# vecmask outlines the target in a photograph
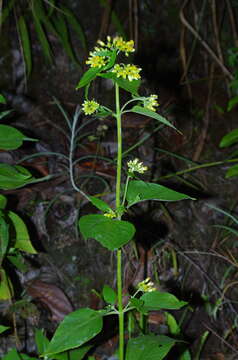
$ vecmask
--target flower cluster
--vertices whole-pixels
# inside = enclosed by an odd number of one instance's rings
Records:
[[[107,42],[104,42],[100,40],[99,39],[97,43],[102,47],[100,48],[95,48],[96,51],[99,51],[107,49],[111,50],[115,50],[124,52],[126,56],[135,51],[134,46],[134,40],[126,41],[122,39],[124,38],[117,36],[113,39],[109,36],[107,36]]]
[[[156,107],[160,106],[159,105],[158,100],[157,102],[158,96],[153,94],[151,95],[147,98],[144,101],[144,107],[152,111],[156,111]]]
[[[140,291],[145,292],[149,292],[156,291],[156,287],[155,289],[154,284],[151,280],[149,276],[148,278],[147,278],[141,282],[140,281],[137,285],[137,289]]]
[[[86,60],[86,64],[90,65],[92,68],[99,67],[99,68],[106,65],[106,56],[100,56],[93,52],[90,52],[90,55],[87,61]]]
[[[116,218],[116,213],[111,209],[109,209],[107,213],[104,213],[104,216],[110,218],[111,219]]]
[[[96,46],[93,51],[90,51],[88,61],[87,59],[86,64],[90,65],[93,68],[98,67],[98,68],[102,67],[106,65],[108,60],[110,57],[110,52],[114,50],[118,52],[124,52],[126,56],[135,51],[134,46],[134,41],[132,40],[128,41],[124,41],[122,37],[118,37],[118,36],[113,39],[109,36],[107,36],[107,42],[102,42],[104,41],[98,40],[97,42],[99,46]]]
[[[117,64],[113,67],[112,72],[116,73],[117,77],[121,77],[125,79],[128,79],[129,81],[141,79],[140,78],[139,72],[143,69],[137,67],[136,65],[130,64],[124,65],[126,64]]]
[[[98,110],[100,106],[96,101],[92,100],[85,100],[82,105],[82,109],[85,114],[86,115],[90,115],[94,113]]]
[[[140,163],[138,158],[133,159],[135,160],[131,160],[127,162],[127,167],[128,165],[129,172],[133,173],[136,172],[143,174],[144,172],[148,170],[147,166],[144,166],[142,162],[141,161]]]

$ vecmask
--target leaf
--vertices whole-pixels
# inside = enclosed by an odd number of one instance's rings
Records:
[[[2,94],[0,94],[0,104],[6,104],[6,100]]]
[[[5,209],[5,208],[7,204],[7,198],[1,194],[0,195],[0,208],[1,210]]]
[[[225,178],[229,178],[234,176],[238,176],[238,164],[237,164],[233,166],[232,166],[228,169],[226,173]]]
[[[74,62],[78,65],[79,65],[79,63],[72,48],[68,30],[64,17],[64,16],[59,13],[58,12],[57,17],[54,18],[54,24],[57,31],[58,36],[60,39],[62,43],[64,49],[67,54],[71,59]]]
[[[178,201],[186,199],[195,199],[187,195],[170,189],[164,186],[157,184],[153,183],[149,183],[139,180],[130,180],[126,196],[128,203],[127,208],[139,202],[147,200],[170,201]]]
[[[103,324],[102,317],[101,313],[92,309],[86,308],[82,308],[71,313],[65,317],[58,327],[46,351],[43,355],[47,356],[71,349],[78,347],[85,343],[97,335],[102,329]]]
[[[31,45],[29,33],[25,19],[23,16],[20,16],[18,20],[17,24],[19,31],[20,38],[23,52],[24,60],[26,67],[26,71],[28,76],[30,75],[32,68],[32,60]]]
[[[71,10],[63,6],[61,6],[61,8],[63,11],[66,17],[68,22],[72,27],[77,34],[82,45],[84,49],[87,49],[86,38],[85,34],[78,20],[74,14]]]
[[[0,325],[0,334],[8,330],[9,329],[11,328],[7,326]]]
[[[110,304],[115,304],[117,300],[117,295],[115,291],[109,286],[108,285],[104,285],[103,290],[103,297],[105,301],[106,302]]]
[[[11,110],[6,110],[8,111],[4,111],[0,113],[0,119],[1,119],[6,116],[13,111]]]
[[[11,282],[4,269],[2,269],[4,268],[0,269],[0,300],[9,300],[12,298],[13,294],[13,287]]]
[[[118,77],[117,76],[116,74],[112,72],[107,72],[109,73],[100,73],[99,76],[105,78],[111,79],[112,80],[119,85],[119,87],[133,94],[134,95],[138,95],[138,90],[141,83],[141,81],[139,80],[135,80],[129,81],[129,80]]]
[[[235,129],[225,135],[222,139],[219,145],[219,147],[224,148],[224,147],[228,147],[232,145],[237,142],[238,142],[238,128],[236,129]]]
[[[14,166],[7,164],[0,164],[0,188],[5,190],[18,188],[23,186],[33,181],[34,179],[29,171],[21,166],[18,165]]]
[[[226,230],[231,233],[232,233],[237,236],[238,236],[238,230],[235,229],[230,227],[231,226],[219,225],[212,225],[213,227],[220,228]]]
[[[177,341],[164,335],[154,336],[156,335],[143,335],[136,338],[130,339],[128,342],[126,352],[126,360],[161,360],[165,357]]]
[[[46,36],[45,31],[38,17],[37,18],[37,14],[34,14],[33,18],[34,20],[35,29],[39,40],[43,51],[43,53],[46,59],[50,63],[52,63],[52,53],[50,45]]]
[[[143,308],[143,306],[144,302],[140,299],[131,297],[133,298],[130,299],[130,304],[141,313],[145,315],[149,313]]]
[[[140,106],[134,106],[133,108],[128,111],[135,113],[147,116],[155,119],[167,126],[171,127],[172,128],[179,132],[176,128],[176,127],[172,125],[169,121],[160,115],[153,111]]]
[[[102,67],[98,68],[98,67],[94,68],[88,68],[90,69],[86,71],[81,78],[77,86],[76,85],[76,90],[77,90],[85,86],[91,82],[100,72],[102,69]]]
[[[4,218],[2,217],[0,217],[0,266],[2,262],[5,255],[6,254],[9,242],[9,227]]]
[[[185,350],[179,357],[179,360],[192,360],[189,350]]]
[[[54,357],[54,359],[59,360],[81,360],[85,358],[85,356],[90,349],[91,349],[93,345],[84,345],[76,349],[70,350],[67,351],[59,354],[55,354]]]
[[[227,111],[231,111],[235,106],[236,105],[238,104],[238,95],[234,97],[229,100],[227,107]]]
[[[46,349],[49,344],[49,340],[47,338],[44,334],[42,329],[36,329],[35,332],[35,341],[37,348],[39,354],[40,354],[44,353]]]
[[[24,263],[24,259],[22,255],[19,253],[18,253],[14,255],[7,256],[8,260],[20,271],[23,273],[24,273],[28,270],[28,266]]]
[[[16,349],[12,349],[1,359],[4,360],[22,360],[19,355]]]
[[[165,312],[166,318],[166,322],[168,326],[169,330],[169,333],[174,336],[176,336],[180,335],[181,331],[181,330],[174,316],[171,314],[167,312]]]
[[[100,199],[96,197],[92,196],[89,197],[93,205],[103,212],[107,212],[111,210],[110,206],[107,203]]]
[[[15,242],[14,247],[18,249],[26,252],[32,254],[36,254],[37,252],[32,245],[30,239],[28,231],[26,226],[22,219],[15,213],[9,210],[8,215],[8,216],[12,222],[15,229]]]
[[[133,238],[135,231],[134,225],[126,221],[119,220],[113,219],[108,218],[102,215],[96,215],[87,215],[80,218],[79,223],[79,227],[82,234],[85,239],[92,238],[96,240],[103,246],[110,250],[114,250],[119,248],[126,244]]]
[[[153,291],[152,292],[148,292],[143,294],[140,298],[140,300],[144,301],[144,303],[143,308],[144,308],[149,311],[150,310],[170,309],[173,310],[179,309],[187,304],[187,302],[178,300],[175,296],[167,292]]]
[[[18,130],[13,127],[1,124],[0,127],[0,149],[7,150],[13,150],[19,148],[22,144],[24,140],[30,140],[35,141],[37,140],[28,138],[22,133]]]

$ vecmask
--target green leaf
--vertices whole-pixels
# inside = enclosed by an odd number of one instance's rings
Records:
[[[54,359],[59,360],[81,360],[85,358],[85,356],[90,349],[91,349],[93,345],[84,345],[76,349],[70,350],[67,351],[59,354],[55,354],[54,357]]]
[[[180,335],[181,331],[181,330],[174,316],[171,314],[167,312],[165,312],[166,318],[166,322],[167,324],[169,329],[169,333],[174,336],[176,336]]]
[[[77,90],[85,86],[91,82],[100,72],[102,69],[102,67],[98,68],[98,67],[94,68],[88,68],[90,69],[86,71],[81,78],[77,86],[76,85],[76,90]]]
[[[43,53],[46,59],[49,63],[52,63],[52,53],[51,48],[46,35],[45,32],[45,31],[41,23],[39,18],[38,18],[37,14],[34,13],[34,17],[33,15],[35,29],[39,40],[43,51]]]
[[[0,127],[0,149],[7,150],[13,150],[19,148],[22,144],[24,140],[28,140],[37,141],[34,139],[28,138],[18,130],[13,127],[1,124]]]
[[[182,301],[178,300],[175,296],[169,293],[165,292],[155,291],[151,291],[153,292],[148,292],[143,294],[140,298],[144,303],[143,307],[147,310],[154,310],[167,309],[174,310],[179,309],[187,304],[187,302]]]
[[[0,104],[6,104],[6,100],[3,95],[0,94]]]
[[[8,330],[9,329],[11,328],[7,326],[0,325],[0,334]]]
[[[130,299],[130,305],[131,305],[141,313],[145,315],[149,313],[143,308],[144,303],[145,302],[140,299],[131,297],[133,298]]]
[[[4,111],[0,113],[0,119],[1,119],[6,116],[13,111],[11,110],[6,110],[8,111]]]
[[[174,129],[179,132],[179,130],[177,130],[175,126],[174,126],[166,119],[157,113],[153,111],[140,106],[135,105],[131,110],[130,108],[130,112],[136,113],[142,115],[153,118],[157,120],[165,125],[170,127]]]
[[[1,194],[0,195],[0,208],[1,210],[5,209],[5,208],[7,204],[7,198]]]
[[[129,92],[134,95],[138,95],[138,90],[141,83],[141,81],[139,80],[135,80],[129,81],[129,80],[118,77],[117,76],[116,74],[112,72],[107,72],[109,73],[103,73],[99,74],[100,77],[107,78],[112,80],[119,85],[119,87]]]
[[[126,354],[126,360],[161,360],[165,357],[177,341],[164,335],[154,336],[156,335],[144,335],[129,340],[127,345]]]
[[[7,256],[8,260],[20,271],[24,273],[28,270],[28,266],[25,264],[23,256],[19,253],[16,254]]]
[[[13,287],[11,282],[4,269],[2,269],[4,268],[0,269],[0,300],[9,300],[12,298],[13,292]]]
[[[87,215],[80,218],[79,223],[79,227],[82,234],[85,239],[92,238],[96,240],[103,246],[110,250],[114,250],[119,248],[126,244],[133,238],[135,231],[134,225],[126,221],[111,219],[103,215],[96,215]]]
[[[7,251],[8,246],[9,242],[9,227],[4,218],[2,217],[0,217],[0,266],[1,264],[3,259]]]
[[[228,147],[232,145],[237,142],[238,142],[238,128],[236,129],[235,129],[225,135],[222,139],[219,145],[219,147],[224,148],[224,147]]]
[[[235,229],[230,227],[231,226],[219,225],[212,225],[213,227],[220,228],[226,230],[231,233],[232,233],[236,236],[238,236],[238,230]]]
[[[27,228],[25,224],[21,218],[15,213],[9,210],[8,215],[14,226],[15,230],[15,242],[14,247],[21,250],[31,254],[35,254],[37,253],[33,246],[32,246]]]
[[[107,212],[111,210],[110,206],[107,203],[100,199],[96,197],[92,196],[89,197],[93,205],[103,212]]]
[[[238,164],[237,164],[233,166],[232,166],[228,169],[226,173],[225,178],[229,178],[231,177],[238,176]]]
[[[22,360],[19,355],[16,349],[12,349],[1,359],[4,360]]]
[[[48,346],[49,345],[49,341],[45,335],[44,334],[42,329],[36,329],[35,332],[35,342],[37,347],[38,353],[39,354],[43,354]]]
[[[47,356],[61,352],[78,347],[85,343],[96,336],[102,329],[103,324],[102,317],[101,313],[92,309],[86,308],[82,308],[71,313],[65,317],[58,327],[46,351],[43,355]]]
[[[79,63],[76,57],[72,47],[71,43],[67,26],[65,20],[64,16],[58,12],[57,17],[54,18],[54,24],[57,31],[58,36],[60,39],[62,43],[64,49],[67,54],[71,59],[74,62],[78,65],[79,65]]]
[[[238,95],[229,100],[227,107],[227,111],[231,111],[235,106],[236,105],[238,104]]]
[[[21,187],[33,181],[34,179],[29,171],[21,166],[18,165],[14,166],[7,164],[0,164],[0,188],[5,190],[17,188]]]
[[[23,53],[25,63],[26,67],[26,71],[28,76],[30,75],[32,68],[32,62],[31,43],[29,33],[25,19],[23,16],[20,16],[17,23],[18,28],[21,42]]]
[[[187,195],[170,189],[164,186],[157,184],[153,183],[149,183],[139,180],[130,180],[126,196],[128,203],[128,207],[129,207],[139,202],[147,200],[170,201],[178,201],[186,199],[195,199]]]
[[[77,34],[82,45],[84,49],[87,49],[86,38],[85,34],[78,20],[73,12],[69,9],[63,6],[61,6],[62,11],[63,9],[64,14],[66,17],[68,22],[72,27]]]
[[[179,360],[192,360],[189,350],[185,350],[179,357]]]
[[[115,291],[109,286],[108,285],[104,285],[103,290],[103,297],[105,301],[106,302],[110,304],[115,304],[117,300],[117,295]]]

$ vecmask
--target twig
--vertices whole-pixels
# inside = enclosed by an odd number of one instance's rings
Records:
[[[180,11],[180,19],[184,26],[188,28],[189,30],[197,39],[210,55],[213,59],[220,67],[224,73],[225,74],[227,75],[230,80],[233,80],[234,78],[233,74],[228,70],[224,64],[223,64],[215,53],[207,43],[200,35],[196,30],[186,19],[184,15],[184,9],[187,4],[189,0],[185,0]]]
[[[211,328],[205,323],[203,321],[203,324],[207,330],[208,330],[214,335],[222,341],[220,342],[222,342],[233,351],[234,351],[235,354],[238,354],[238,351],[230,344],[215,331]]]

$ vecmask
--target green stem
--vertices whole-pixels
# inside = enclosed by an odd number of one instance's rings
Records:
[[[219,161],[208,163],[203,164],[199,165],[183,170],[160,177],[159,176],[159,180],[166,179],[176,176],[182,175],[187,173],[192,172],[199,169],[211,167],[221,165],[226,163],[230,163],[237,162],[238,160],[238,158],[234,158],[236,159],[229,159],[221,161]]]
[[[121,202],[120,198],[121,196],[121,180],[122,158],[122,141],[121,118],[120,102],[119,93],[119,87],[117,83],[115,85],[116,114],[117,126],[117,142],[118,146],[117,151],[117,168],[116,191],[116,209],[119,209]],[[119,327],[119,360],[124,360],[124,315],[122,299],[122,254],[121,249],[117,249],[117,285],[118,305]],[[120,219],[120,216],[117,217]]]

